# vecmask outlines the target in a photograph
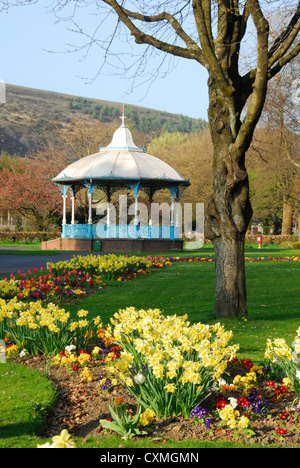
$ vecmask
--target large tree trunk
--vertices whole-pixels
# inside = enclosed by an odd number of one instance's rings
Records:
[[[215,253],[216,285],[214,313],[219,316],[234,316],[247,314],[246,284],[244,258],[244,246],[245,234],[252,216],[252,210],[250,202],[248,177],[245,166],[245,148],[233,149],[234,136],[232,128],[239,126],[239,118],[234,122],[226,104],[220,97],[216,97],[216,92],[211,85],[210,93],[209,124],[214,147],[214,160],[213,164],[214,176],[213,194],[208,203],[205,215],[205,236],[213,242]]]
[[[206,221],[205,232],[206,236],[212,240],[214,246],[215,254],[216,285],[214,314],[222,316],[228,316],[247,315],[247,309],[246,280],[245,273],[244,246],[245,235],[252,213],[249,197],[248,186],[248,177],[239,183],[241,185],[232,193],[227,195],[223,202],[215,192],[210,200],[206,212]],[[245,200],[245,192],[248,194]]]
[[[214,313],[219,316],[243,315],[247,315],[247,306],[246,283],[244,257],[244,234],[239,233],[236,237],[232,237],[224,233],[214,240],[216,279],[216,287],[215,306]]]

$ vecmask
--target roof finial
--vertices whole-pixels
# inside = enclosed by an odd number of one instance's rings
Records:
[[[129,118],[125,116],[125,107],[123,103],[123,108],[121,109],[122,111],[122,116],[118,116],[118,118],[122,120],[122,125],[120,126],[124,127],[125,125],[125,119]]]

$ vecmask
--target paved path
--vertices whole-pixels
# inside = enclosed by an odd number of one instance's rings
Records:
[[[16,255],[18,254],[10,255],[0,255],[0,277],[8,276],[12,273],[16,274],[20,271],[23,272],[27,272],[30,267],[30,269],[35,268],[46,267],[47,262],[56,262],[70,259],[74,256],[79,255],[89,255],[89,252],[64,252],[58,254],[46,256],[32,255]]]

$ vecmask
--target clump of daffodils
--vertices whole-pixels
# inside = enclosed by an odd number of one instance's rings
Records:
[[[69,312],[54,303],[49,303],[45,306],[41,301],[27,302],[21,301],[16,297],[10,300],[0,299],[0,340],[9,334],[9,340],[21,349],[26,348],[30,354],[54,354],[60,351],[64,347],[76,342],[78,348],[84,348],[91,339],[96,336],[97,329],[103,325],[100,317],[88,319],[88,311],[82,309],[77,312],[77,317],[72,319]]]
[[[5,279],[1,279],[3,280],[0,280],[0,298],[11,298],[18,295],[19,289],[17,285],[16,284],[15,280],[11,279],[9,280]]]
[[[265,354],[265,359],[269,360],[272,366],[280,368],[284,373],[290,384],[297,395],[300,399],[300,327],[296,330],[296,334],[294,340],[291,346],[282,338],[277,338],[273,340],[269,339],[267,340]]]
[[[122,382],[144,407],[153,409],[157,417],[166,417],[170,415],[181,415],[188,417],[195,403],[203,400],[207,395],[214,382],[223,374],[227,366],[227,362],[233,358],[239,349],[238,345],[228,346],[228,342],[232,339],[233,334],[218,323],[214,325],[207,325],[199,323],[191,325],[187,316],[164,316],[159,309],[140,310],[131,307],[118,311],[111,320],[112,326],[110,330],[116,342],[122,349],[119,360],[114,364],[114,368]]]

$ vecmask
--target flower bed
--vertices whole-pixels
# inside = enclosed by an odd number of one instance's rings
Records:
[[[85,438],[91,436],[98,438],[106,438],[117,434],[113,426],[103,425],[99,421],[114,422],[109,406],[120,416],[119,430],[123,422],[127,422],[127,437],[140,436],[138,433],[134,434],[135,428],[147,433],[141,436],[164,446],[165,442],[176,440],[183,441],[191,440],[198,441],[218,441],[222,440],[261,444],[267,446],[300,447],[300,418],[299,406],[294,403],[295,394],[288,381],[284,380],[270,367],[255,366],[250,360],[240,360],[236,358],[228,362],[226,374],[216,383],[207,399],[193,408],[189,417],[175,416],[164,418],[157,418],[150,409],[141,412],[140,422],[137,426],[134,421],[138,410],[138,404],[134,398],[124,387],[111,371],[111,366],[101,358],[94,359],[92,352],[84,359],[83,366],[73,367],[66,363],[46,362],[43,356],[27,356],[16,360],[43,372],[47,369],[48,376],[60,389],[60,396],[47,418],[47,424],[42,437],[53,437],[66,428],[72,436]],[[236,382],[241,379],[250,386],[247,389],[232,383],[235,378]],[[122,419],[122,412],[126,413]]]
[[[70,270],[61,275],[56,275],[52,273],[40,274],[34,273],[30,269],[27,274],[19,272],[20,277],[15,277],[12,273],[10,279],[6,278],[0,280],[0,298],[7,299],[16,297],[20,300],[28,300],[58,301],[66,298],[83,296],[95,290],[98,291],[103,286],[103,282],[101,276],[92,275],[86,274],[76,270]]]
[[[105,437],[118,433],[127,438],[140,436],[155,438],[159,440],[193,438],[200,440],[226,440],[287,446],[300,446],[299,373],[299,329],[291,347],[279,338],[266,343],[266,358],[270,360],[263,366],[255,365],[248,359],[239,360],[236,354],[238,346],[227,346],[233,335],[219,325],[188,324],[187,317],[163,317],[158,309],[144,311],[127,308],[118,312],[112,320],[112,328],[104,329],[99,321],[92,340],[88,339],[86,328],[83,349],[73,344],[61,345],[59,353],[48,357],[47,364],[43,356],[19,355],[20,347],[13,354],[16,359],[31,366],[37,362],[47,366],[48,376],[59,382],[61,388],[65,388],[62,398],[65,403],[59,403],[49,419],[45,436],[49,437],[66,428],[75,436],[91,435]],[[20,305],[15,299],[6,303],[6,309],[14,314]],[[52,306],[52,317],[64,317],[65,312]],[[287,362],[292,369],[286,377],[285,368]],[[65,399],[65,395],[76,392],[78,396]],[[80,312],[78,319],[85,319],[86,311]],[[37,306],[36,301],[29,306]]]
[[[96,292],[103,288],[106,280],[129,281],[134,279],[142,275],[148,274],[152,268],[162,268],[171,264],[168,260],[160,258],[153,258],[120,256],[113,255],[99,256],[90,255],[88,256],[79,256],[67,261],[47,264],[47,270],[46,274],[41,267],[39,271],[36,267],[26,272],[19,271],[17,275],[11,274],[9,278],[0,279],[0,298],[5,299],[10,299],[16,297],[20,300],[41,300],[45,302],[53,301],[57,302],[72,298],[76,299],[89,293]]]
[[[300,327],[291,346],[279,338],[266,343],[266,366],[256,366],[248,359],[238,360],[238,345],[229,346],[233,334],[220,325],[190,324],[187,316],[164,316],[159,309],[139,310],[131,307],[118,311],[111,320],[111,326],[104,329],[100,317],[88,320],[88,311],[81,309],[73,319],[66,310],[53,303],[44,303],[35,297],[36,301],[18,299],[19,285],[13,277],[2,286],[9,289],[4,293],[15,295],[12,299],[0,299],[0,339],[6,338],[8,356],[30,365],[37,359],[50,369],[47,374],[61,381],[73,381],[76,388],[79,382],[87,395],[91,394],[89,403],[95,412],[86,413],[82,411],[82,418],[71,413],[55,420],[56,431],[67,428],[75,435],[82,435],[80,425],[87,426],[90,417],[93,422],[98,415],[97,435],[107,436],[116,432],[126,437],[145,436],[166,438],[193,437],[204,440],[233,439],[271,444],[300,444],[299,396],[300,392]],[[159,258],[136,259],[124,269],[119,257],[105,263],[108,276],[115,279],[129,279],[150,266],[162,269],[172,261]],[[86,264],[79,264],[71,270],[71,265],[49,266],[50,283],[52,278],[65,278],[73,272],[78,281],[101,275],[91,255]],[[29,281],[24,275],[19,280]]]
[[[68,261],[62,261],[55,263],[48,262],[47,267],[54,274],[61,275],[66,271],[72,269],[93,275],[98,275],[105,279],[117,279],[127,274],[141,270],[146,270],[152,267],[153,263],[151,260],[144,257],[130,256],[125,255],[121,256],[111,254],[111,255],[98,256],[96,255],[78,256]]]

